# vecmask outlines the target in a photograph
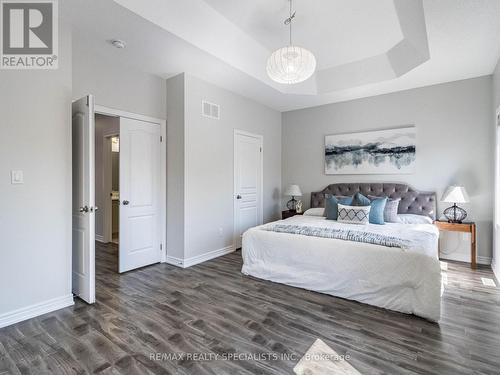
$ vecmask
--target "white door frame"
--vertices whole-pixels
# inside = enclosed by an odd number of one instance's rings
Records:
[[[122,117],[160,125],[160,130],[162,141],[160,146],[161,154],[160,166],[161,170],[160,183],[160,192],[161,196],[160,201],[160,217],[161,235],[160,233],[162,251],[161,252],[161,263],[166,262],[167,255],[166,252],[167,247],[166,244],[166,213],[167,209],[166,204],[166,159],[167,155],[166,144],[166,120],[142,115],[128,112],[120,110],[99,105],[95,105],[95,113],[115,117]]]
[[[238,152],[236,139],[238,135],[248,136],[254,138],[259,139],[262,150],[260,154],[261,173],[260,184],[260,212],[259,223],[263,225],[263,206],[264,208],[263,200],[264,202],[263,196],[264,192],[263,188],[264,172],[264,165],[263,161],[264,149],[264,139],[262,135],[252,133],[234,128],[233,143],[234,152],[233,157],[233,247],[235,250],[238,242],[237,237],[238,235],[235,220],[236,222],[236,215],[238,207],[236,196],[238,195],[236,184],[236,171],[237,173],[236,157]]]

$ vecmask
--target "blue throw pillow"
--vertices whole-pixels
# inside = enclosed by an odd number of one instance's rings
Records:
[[[370,199],[369,199],[360,193],[358,192],[356,193],[355,193],[353,197],[352,206],[370,206],[371,202]]]
[[[339,203],[345,205],[352,205],[353,197],[336,197],[332,195],[327,194],[326,196],[325,194],[325,215],[328,220],[337,220],[338,216],[338,205]]]
[[[384,221],[387,223],[395,223],[399,222],[398,215],[398,211],[399,205],[401,201],[401,198],[396,198],[394,199],[388,198],[385,206],[384,213]],[[380,198],[380,197],[368,195],[369,200],[374,200]]]
[[[369,218],[369,224],[385,224],[384,217],[384,212],[388,197],[382,197],[371,200],[362,194],[358,192],[353,197],[352,206],[371,206]]]
[[[379,224],[381,225],[385,224],[384,217],[384,212],[388,197],[383,197],[381,198],[377,198],[373,200],[372,200],[370,205],[371,207],[369,215],[369,223],[374,224]]]

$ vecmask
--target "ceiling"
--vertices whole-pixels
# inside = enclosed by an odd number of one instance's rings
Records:
[[[298,12],[293,27],[293,42],[312,51],[318,59],[318,71],[312,78],[299,85],[282,85],[269,80],[265,70],[265,62],[272,51],[287,44],[288,32],[282,21],[288,16],[288,0],[68,0],[63,3],[61,15],[70,22],[73,28],[73,46],[81,46],[104,58],[165,78],[182,72],[193,75],[282,111],[290,110],[376,95],[451,81],[491,74],[500,55],[500,1],[496,0],[366,0],[294,0],[294,9]],[[123,50],[112,48],[107,41],[119,37],[127,42],[127,48]]]
[[[345,0],[293,0],[293,11],[297,12],[293,24],[293,42],[314,52],[317,59],[319,69],[343,64],[367,58],[388,50],[404,38],[403,37],[396,14],[393,0],[379,0],[375,1],[357,0],[350,0],[347,7]],[[289,40],[288,27],[284,25],[284,20],[289,14],[289,6],[288,1],[274,0],[205,0],[210,6],[266,48],[271,52],[288,44]]]

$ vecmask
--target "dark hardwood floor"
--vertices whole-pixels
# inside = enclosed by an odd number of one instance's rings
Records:
[[[75,306],[44,315],[0,330],[0,374],[70,374],[74,373],[123,374],[293,374],[292,368],[317,338],[321,339],[340,355],[349,355],[348,363],[360,374],[500,374],[500,289],[483,285],[480,277],[493,278],[491,270],[486,268],[473,271],[464,265],[449,263],[446,271],[447,287],[443,300],[443,314],[439,325],[418,318],[316,293],[246,277],[240,273],[241,257],[239,251],[185,270],[164,264],[148,267],[121,275],[116,273],[117,258],[115,245],[97,245],[97,304],[90,306],[77,299]],[[275,352],[279,359],[262,357],[255,360],[211,360],[210,355],[229,353],[262,353]],[[199,353],[203,360],[181,357],[181,353]],[[172,358],[150,359],[154,353],[170,353]]]

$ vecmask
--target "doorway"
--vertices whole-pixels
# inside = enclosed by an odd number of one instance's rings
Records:
[[[110,255],[116,253],[116,262],[117,272],[123,272],[160,262],[160,246],[161,242],[159,218],[160,214],[160,148],[161,138],[159,125],[129,118],[95,114],[95,138],[96,204],[104,209],[96,210],[96,240],[109,244],[106,249]]]
[[[119,238],[119,165],[120,155],[119,150],[120,128],[120,117],[99,114],[95,114],[95,195],[96,205],[99,209],[95,213],[96,240],[104,244],[114,243],[118,246]]]
[[[116,249],[113,263],[115,267],[111,271],[121,273],[165,261],[166,209],[166,147],[165,143],[166,121],[120,111],[94,105],[92,95],[73,102],[73,280],[73,292],[88,303],[95,303],[95,264],[97,257],[95,252],[103,249],[102,245]],[[107,251],[107,260],[111,253]]]
[[[110,191],[108,200],[111,204],[111,209],[108,215],[108,221],[107,225],[108,235],[110,237],[113,244],[119,245],[119,218],[120,210],[119,167],[120,159],[119,142],[120,140],[119,135],[115,135],[106,139],[106,143],[108,158],[112,161],[108,164],[111,170],[107,169],[107,179],[111,181]]]
[[[234,243],[236,249],[241,248],[242,244],[242,234],[249,228],[254,227],[263,223],[263,199],[262,195],[263,189],[263,136],[238,130],[234,130]]]
[[[95,248],[96,278],[101,278],[110,274],[119,272],[119,213],[120,209],[119,192],[119,172],[120,150],[119,146],[120,132],[120,117],[100,114],[95,114],[95,203],[98,208],[95,212],[95,225],[96,241]]]

